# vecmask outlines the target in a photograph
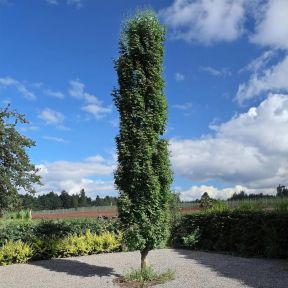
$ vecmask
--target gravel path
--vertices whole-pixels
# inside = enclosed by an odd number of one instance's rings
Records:
[[[288,288],[288,261],[245,258],[210,253],[181,250],[164,249],[162,250],[155,250],[149,253],[149,262],[156,270],[163,271],[170,268],[176,272],[176,279],[168,283],[153,287],[202,288],[242,288],[246,287],[257,288]],[[113,284],[113,279],[118,275],[129,270],[130,266],[134,268],[139,267],[140,256],[139,252],[130,252],[126,253],[115,253],[60,259],[30,262],[30,264],[20,264],[3,267],[0,267],[0,288],[7,288],[93,288],[101,288],[118,287]]]

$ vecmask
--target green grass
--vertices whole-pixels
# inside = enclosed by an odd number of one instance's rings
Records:
[[[146,267],[148,268],[142,269],[132,270],[124,275],[125,276],[120,277],[119,282],[119,284],[123,287],[140,287],[148,287],[167,282],[175,279],[175,273],[169,269],[165,272],[161,273],[160,274],[154,271],[151,267]]]
[[[267,211],[272,210],[282,212],[288,211],[288,198],[276,197],[277,198],[263,199],[247,199],[239,201],[228,201],[230,209],[244,210],[244,211],[248,210],[252,211],[269,210]]]

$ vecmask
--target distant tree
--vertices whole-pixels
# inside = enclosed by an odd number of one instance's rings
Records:
[[[114,62],[118,77],[119,88],[113,92],[115,104],[120,114],[120,132],[116,139],[118,158],[118,167],[115,173],[115,182],[120,194],[118,205],[119,216],[124,232],[124,240],[130,248],[141,250],[141,268],[146,268],[146,258],[149,251],[166,241],[169,235],[169,203],[171,196],[170,185],[172,181],[172,176],[168,156],[167,141],[159,138],[164,133],[167,116],[167,103],[163,92],[164,82],[162,75],[163,71],[163,44],[165,36],[165,29],[160,24],[154,11],[138,12],[134,18],[128,20],[123,28],[119,44],[119,58]]]
[[[72,198],[69,194],[69,193],[64,190],[63,190],[60,195],[60,200],[61,198],[62,204],[64,209],[68,209],[73,207],[73,202]]]
[[[23,114],[20,114],[15,111],[10,111],[9,106],[4,109],[0,109],[0,216],[6,210],[12,209],[19,204],[18,190],[22,190],[32,194],[35,193],[34,184],[40,184],[40,176],[36,174],[38,171],[33,164],[30,163],[30,160],[26,152],[26,148],[30,148],[35,146],[35,142],[25,136],[21,135],[17,130],[17,124],[27,124],[28,122]]]
[[[277,197],[288,197],[288,188],[284,186],[279,184],[279,186],[277,188]]]
[[[200,203],[200,207],[204,209],[208,209],[212,207],[214,202],[214,199],[211,198],[207,192],[204,192],[202,196],[201,197]]]
[[[77,209],[79,205],[79,196],[77,194],[73,194],[72,197],[73,208],[76,208]]]
[[[85,190],[83,189],[81,189],[79,199],[79,207],[87,207],[87,198],[85,192]]]
[[[95,206],[101,206],[101,199],[99,195],[97,195],[95,201]]]

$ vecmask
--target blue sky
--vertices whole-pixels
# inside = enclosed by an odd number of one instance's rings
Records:
[[[31,124],[18,128],[26,135],[36,141],[37,146],[28,151],[31,159],[40,169],[44,185],[37,188],[40,194],[50,191],[59,192],[64,189],[71,193],[79,192],[82,187],[91,197],[117,194],[113,185],[113,173],[116,163],[114,139],[118,132],[118,115],[112,101],[111,92],[117,81],[112,60],[117,57],[118,40],[122,22],[140,7],[151,7],[156,11],[161,22],[167,26],[167,39],[165,43],[164,77],[166,84],[165,93],[168,101],[169,119],[165,136],[170,142],[171,160],[174,177],[172,188],[180,192],[182,199],[191,200],[199,197],[207,190],[211,196],[224,199],[243,189],[249,193],[275,193],[275,187],[279,184],[287,185],[288,179],[288,129],[288,0],[200,0],[142,1],[44,0],[30,1],[0,0],[0,101],[2,108],[10,102],[12,107],[25,114]]]

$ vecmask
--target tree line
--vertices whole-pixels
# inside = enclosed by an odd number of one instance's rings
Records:
[[[85,190],[83,188],[78,194],[74,194],[70,195],[67,191],[63,190],[59,195],[53,191],[44,195],[34,196],[30,194],[19,195],[20,200],[19,202],[20,208],[27,209],[31,209],[35,211],[45,210],[66,209],[83,207],[102,206],[111,206],[117,204],[117,197],[107,196],[101,198],[98,194],[94,200],[90,197],[86,196]]]

